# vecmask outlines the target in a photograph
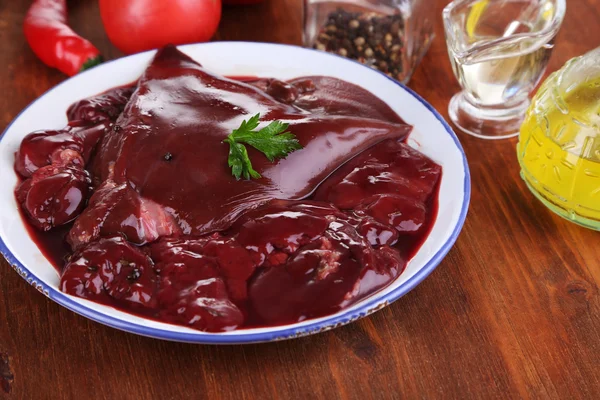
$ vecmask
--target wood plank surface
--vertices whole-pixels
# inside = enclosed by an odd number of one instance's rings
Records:
[[[473,181],[471,208],[463,231],[455,246],[434,273],[413,291],[381,312],[350,325],[318,335],[285,342],[242,346],[204,346],[165,342],[117,331],[79,316],[53,303],[20,278],[4,261],[0,261],[0,398],[29,399],[91,398],[96,399],[250,399],[255,398],[414,399],[600,398],[600,234],[571,224],[542,207],[520,180],[514,140],[494,142],[483,141],[458,133],[468,157]],[[30,51],[22,36],[22,22],[29,0],[0,0],[0,129],[4,129],[24,107],[48,89],[66,78],[43,65]],[[301,0],[269,0],[260,6],[225,9],[216,40],[245,40],[301,44]],[[446,117],[448,101],[459,89],[448,60],[442,29],[441,11],[447,0],[430,0],[437,13],[435,42],[409,84]],[[600,0],[571,0],[562,30],[558,36],[549,71],[555,70],[570,58],[600,45]],[[69,1],[71,25],[100,48],[107,59],[121,56],[104,34],[96,0]]]

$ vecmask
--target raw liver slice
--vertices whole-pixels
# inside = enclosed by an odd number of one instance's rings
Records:
[[[47,231],[53,228],[71,222],[84,209],[88,195],[92,192],[91,181],[88,173],[84,168],[84,161],[79,152],[68,148],[54,152],[50,164],[35,170],[31,176],[18,186],[15,192],[16,198],[31,223],[37,228],[43,231]]]
[[[112,179],[117,186],[125,184],[135,190],[141,197],[159,205],[174,218],[181,233],[197,235],[225,229],[240,215],[273,199],[303,199],[310,195],[318,185],[342,164],[374,144],[389,138],[404,139],[411,130],[411,126],[371,119],[346,116],[308,115],[294,107],[280,102],[253,86],[212,74],[172,46],[159,51],[139,82],[138,86],[120,118],[116,122],[119,128],[106,132],[95,160],[95,177],[101,180]],[[250,147],[248,151],[254,167],[264,178],[256,180],[234,180],[227,164],[228,146],[222,140],[244,120],[259,112],[263,121],[282,120],[290,123],[289,129],[304,147],[285,158],[270,163],[263,154]],[[129,236],[137,243],[146,243],[156,238],[141,232]],[[87,220],[87,211],[76,223],[90,230],[96,219]],[[109,213],[119,212],[118,207],[111,207]]]
[[[102,94],[79,101],[70,106],[68,111],[69,125],[61,130],[49,130],[32,132],[25,137],[15,155],[14,169],[25,181],[16,189],[16,197],[24,212],[34,226],[43,231],[71,222],[83,210],[92,191],[90,175],[85,167],[95,151],[96,146],[106,129],[111,126],[111,118],[116,118],[123,108],[132,92],[132,88],[116,88]]]
[[[171,214],[165,211],[164,207],[150,200],[144,198],[126,182],[118,185],[109,178],[96,191],[90,199],[88,206],[75,222],[67,237],[68,241],[74,250],[82,245],[98,239],[103,236],[122,234],[132,243],[143,244],[156,240],[160,237],[180,233],[179,228]]]
[[[137,248],[131,245],[120,236],[115,236],[101,239],[74,253],[64,269],[59,286],[62,291],[74,295],[107,304],[125,306],[136,309],[154,308],[156,304],[157,277],[153,267],[153,262],[147,255]]]

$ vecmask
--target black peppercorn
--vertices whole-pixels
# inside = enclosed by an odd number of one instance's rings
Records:
[[[132,283],[136,281],[140,278],[141,274],[138,268],[136,267],[134,267],[130,274],[127,276],[127,280]]]
[[[404,20],[401,14],[387,15],[369,11],[361,12],[350,12],[339,8],[328,16],[326,23],[318,33],[317,39],[313,45],[314,49],[335,53],[348,58],[354,59],[397,79],[401,79],[404,46],[403,37]]]

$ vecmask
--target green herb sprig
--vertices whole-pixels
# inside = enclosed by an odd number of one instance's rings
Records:
[[[285,158],[290,153],[302,148],[295,135],[288,131],[289,124],[278,121],[274,121],[263,128],[257,131],[260,119],[260,114],[257,114],[249,119],[242,122],[239,128],[232,131],[224,141],[230,145],[228,160],[228,164],[232,171],[232,175],[239,180],[242,176],[246,179],[258,179],[262,176],[253,169],[245,144],[250,145],[265,155],[269,161],[273,161],[277,158]]]

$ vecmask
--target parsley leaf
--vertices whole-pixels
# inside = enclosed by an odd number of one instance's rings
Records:
[[[242,176],[246,179],[250,179],[250,177],[257,179],[261,178],[261,175],[253,169],[252,165],[249,158],[246,147],[242,144],[236,142],[228,138],[224,140],[230,145],[230,149],[228,159],[228,164],[232,169],[232,173],[238,180]]]
[[[302,148],[295,136],[291,132],[287,131],[289,124],[278,121],[274,121],[265,127],[257,131],[261,114],[256,114],[248,120],[244,120],[241,124],[239,128],[236,129],[223,141],[229,144],[230,148],[228,160],[228,164],[232,169],[232,174],[239,180],[242,176],[246,179],[254,178],[257,179],[262,176],[253,169],[246,148],[243,144],[248,144],[264,154],[271,163],[276,158],[285,158],[289,153]]]

